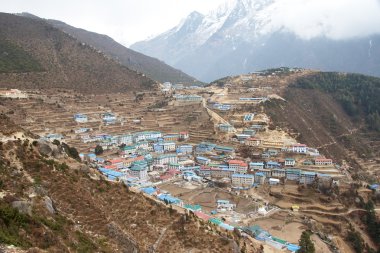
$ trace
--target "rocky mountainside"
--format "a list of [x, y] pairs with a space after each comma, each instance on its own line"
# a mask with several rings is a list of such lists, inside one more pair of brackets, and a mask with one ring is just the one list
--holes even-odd
[[[234, 240], [239, 240], [233, 233], [225, 234], [202, 222], [192, 215], [180, 213], [171, 207], [128, 189], [124, 185], [103, 180], [96, 171], [68, 157], [62, 150], [61, 144], [56, 145], [35, 140], [19, 128], [14, 128], [14, 124], [5, 115], [0, 116], [8, 122], [0, 131], [0, 252], [132, 252], [240, 252]], [[4, 139], [5, 129], [7, 135], [20, 135], [19, 139]], [[12, 250], [7, 245], [13, 245]]]
[[[136, 43], [130, 47], [135, 50], [160, 59], [175, 67], [179, 68], [203, 81], [211, 81], [224, 76], [250, 72], [269, 68], [285, 66], [307, 68], [334, 71], [355, 72], [369, 75], [380, 76], [380, 34], [342, 39], [334, 39], [322, 34], [309, 38], [303, 38], [279, 23], [277, 17], [280, 10], [281, 2], [274, 0], [235, 0], [228, 2], [217, 9], [205, 15], [196, 12], [192, 13], [177, 26], [170, 30], [154, 38]], [[326, 34], [331, 33], [329, 26], [322, 23], [321, 26], [326, 27]]]
[[81, 92], [91, 93], [114, 92], [121, 92], [152, 88], [155, 82], [148, 78], [124, 66], [95, 49], [78, 40], [43, 20], [27, 17], [23, 17], [10, 14], [0, 13], [0, 42], [1, 46], [0, 69], [0, 87], [29, 89], [27, 88], [57, 88], [72, 89]]
[[191, 85], [198, 82], [195, 78], [188, 75], [179, 70], [174, 68], [155, 58], [150, 57], [129, 49], [118, 43], [111, 38], [105, 35], [99, 34], [70, 26], [60, 21], [54, 20], [47, 20], [47, 22], [78, 39], [80, 41], [92, 46], [98, 50], [99, 50], [128, 68], [144, 74], [148, 77], [162, 83], [168, 81], [174, 83], [181, 83]]

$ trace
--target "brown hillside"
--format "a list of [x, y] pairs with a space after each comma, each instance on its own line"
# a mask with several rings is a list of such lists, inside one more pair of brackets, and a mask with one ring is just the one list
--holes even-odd
[[38, 61], [44, 71], [39, 72], [17, 73], [0, 73], [0, 87], [34, 88], [60, 88], [73, 89], [82, 92], [96, 93], [109, 92], [123, 92], [127, 91], [151, 88], [155, 82], [131, 70], [108, 58], [94, 49], [77, 40], [42, 20], [33, 19], [9, 14], [0, 13], [0, 36], [16, 46], [21, 48]]
[[12, 244], [21, 249], [29, 249], [33, 247], [51, 252], [180, 252], [239, 252], [238, 245], [232, 240], [233, 234], [218, 235], [214, 229], [198, 220], [193, 216], [181, 214], [172, 208], [140, 194], [129, 190], [121, 184], [110, 183], [101, 179], [95, 171], [70, 159], [58, 160], [46, 156], [42, 157], [37, 151], [44, 146], [48, 145], [53, 149], [58, 149], [53, 145], [19, 140], [0, 143], [0, 190], [2, 194], [0, 200], [0, 251], [5, 244]]
[[174, 83], [178, 82], [190, 85], [196, 83], [200, 83], [196, 79], [174, 68], [155, 58], [151, 57], [145, 55], [127, 48], [113, 40], [113, 39], [105, 35], [99, 34], [70, 26], [62, 22], [54, 20], [48, 20], [46, 21], [65, 32], [69, 33], [80, 41], [90, 45], [99, 50], [100, 50], [112, 58], [130, 69], [143, 73], [151, 79], [163, 82], [169, 81]]
[[356, 122], [351, 119], [336, 100], [329, 94], [318, 90], [302, 89], [291, 87], [287, 87], [282, 94], [286, 101], [274, 100], [266, 103], [265, 109], [266, 113], [270, 116], [274, 124], [282, 127], [293, 133], [297, 133], [297, 139], [301, 142], [308, 144], [309, 146], [318, 148], [322, 153], [339, 162], [342, 160], [347, 160], [356, 168], [362, 169], [375, 174], [380, 172], [375, 159], [368, 162], [379, 154], [377, 148], [379, 137], [378, 133], [372, 132], [363, 127], [362, 122]]

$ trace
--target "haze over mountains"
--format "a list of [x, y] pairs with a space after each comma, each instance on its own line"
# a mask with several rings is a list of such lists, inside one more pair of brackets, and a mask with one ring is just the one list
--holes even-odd
[[[224, 76], [244, 73], [264, 69], [283, 66], [309, 68], [333, 71], [356, 72], [369, 75], [380, 76], [380, 33], [359, 28], [368, 25], [359, 23], [353, 16], [356, 27], [360, 32], [356, 35], [350, 34], [349, 30], [339, 29], [344, 19], [334, 24], [336, 18], [332, 15], [324, 17], [315, 17], [300, 26], [293, 22], [293, 17], [285, 17], [294, 14], [291, 10], [285, 8], [283, 1], [273, 0], [235, 0], [226, 3], [206, 15], [197, 12], [193, 12], [175, 27], [168, 31], [151, 39], [133, 44], [130, 48], [143, 53], [158, 58], [175, 67], [203, 81], [211, 81]], [[308, 15], [303, 12], [294, 11], [295, 15]], [[282, 11], [288, 11], [285, 15]], [[350, 17], [346, 17], [348, 23]], [[374, 20], [374, 24], [378, 21]]]

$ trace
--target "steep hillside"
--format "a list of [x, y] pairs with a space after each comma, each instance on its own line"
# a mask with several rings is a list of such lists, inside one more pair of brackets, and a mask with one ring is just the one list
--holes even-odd
[[160, 82], [164, 82], [168, 81], [174, 83], [195, 84], [193, 83], [199, 82], [194, 78], [174, 68], [155, 58], [150, 57], [129, 49], [118, 43], [111, 38], [105, 35], [99, 34], [70, 26], [60, 21], [52, 20], [47, 20], [47, 22], [78, 39], [80, 41], [90, 45], [106, 54], [116, 61], [117, 61], [129, 68], [142, 73], [152, 79]]
[[[338, 160], [347, 160], [357, 169], [361, 169], [373, 175], [380, 176], [379, 156], [380, 134], [378, 130], [379, 118], [378, 112], [380, 108], [378, 102], [379, 86], [379, 79], [355, 74], [327, 73], [317, 72], [297, 79], [280, 94], [286, 101], [272, 100], [265, 104], [265, 110], [271, 117], [275, 124], [287, 129], [291, 132], [297, 133], [299, 140], [320, 149], [326, 154]], [[375, 178], [364, 177], [370, 181]]]
[[5, 71], [9, 73], [0, 73], [0, 87], [35, 88], [60, 88], [73, 89], [77, 91], [93, 93], [110, 92], [122, 92], [134, 90], [151, 88], [155, 82], [121, 65], [115, 61], [105, 56], [101, 53], [79, 41], [42, 20], [1, 13], [0, 16], [0, 38], [7, 43], [5, 48], [1, 47], [1, 55], [19, 55], [19, 57], [1, 57], [1, 64], [7, 66], [15, 66]]
[[[0, 143], [0, 249], [3, 253], [4, 245], [12, 244], [21, 249], [28, 249], [33, 248], [50, 252], [134, 252], [235, 252], [238, 247], [232, 238], [233, 234], [218, 235], [214, 229], [199, 221], [191, 215], [180, 214], [172, 208], [146, 197], [139, 193], [132, 192], [121, 184], [115, 184], [101, 179], [98, 173], [87, 167], [59, 153], [61, 148], [50, 144], [19, 139]], [[40, 150], [44, 155], [39, 154]]]
[[[328, 21], [318, 14], [314, 24], [297, 24], [301, 27], [306, 27], [310, 34], [316, 31], [322, 32], [316, 36], [304, 38], [279, 22], [279, 19], [294, 15], [293, 11], [280, 1], [276, 0], [233, 0], [226, 3], [204, 15], [196, 12], [192, 13], [175, 27], [153, 38], [133, 44], [131, 48], [148, 55], [163, 60], [174, 67], [179, 68], [203, 81], [211, 81], [227, 75], [235, 75], [270, 68], [284, 66], [317, 69], [325, 71], [341, 71], [361, 73], [369, 75], [380, 76], [380, 64], [379, 60], [380, 50], [380, 34], [372, 34], [340, 39], [328, 37], [333, 33], [334, 26], [332, 21]], [[290, 19], [290, 23], [297, 23], [296, 19]], [[337, 19], [341, 17], [333, 16], [330, 19]]]
[[43, 71], [43, 69], [37, 60], [29, 54], [24, 50], [16, 45], [2, 38], [0, 40], [0, 48], [2, 52], [0, 56], [0, 73], [25, 72], [36, 72]]
[[209, 89], [214, 90], [216, 95], [212, 99], [218, 102], [239, 104], [238, 99], [243, 95], [249, 97], [265, 97], [269, 99], [258, 107], [247, 105], [241, 109], [236, 106], [234, 114], [251, 112], [258, 113], [264, 113], [270, 117], [269, 128], [283, 130], [299, 141], [317, 149], [324, 155], [346, 168], [346, 161], [351, 167], [350, 173], [355, 179], [359, 178], [368, 182], [377, 182], [380, 178], [380, 161], [379, 157], [380, 137], [379, 125], [380, 119], [379, 113], [380, 109], [379, 98], [380, 78], [354, 74], [316, 71], [300, 69], [278, 68], [240, 76], [230, 76], [212, 82]]

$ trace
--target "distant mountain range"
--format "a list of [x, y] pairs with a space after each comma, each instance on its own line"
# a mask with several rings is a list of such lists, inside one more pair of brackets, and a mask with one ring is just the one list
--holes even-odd
[[152, 88], [156, 82], [120, 64], [103, 53], [65, 33], [44, 20], [3, 13], [0, 13], [0, 87], [4, 88], [41, 89], [58, 88], [75, 90], [79, 92], [92, 93], [104, 93], [133, 91]]
[[331, 39], [323, 35], [307, 39], [303, 39], [285, 27], [274, 24], [276, 0], [234, 0], [225, 4], [205, 15], [194, 11], [178, 25], [170, 30], [151, 39], [133, 44], [131, 48], [144, 54], [159, 58], [169, 64], [186, 72], [202, 81], [211, 81], [224, 76], [238, 74], [282, 66], [308, 68], [332, 71], [357, 72], [369, 75], [380, 76], [380, 35], [376, 35], [343, 39]]

